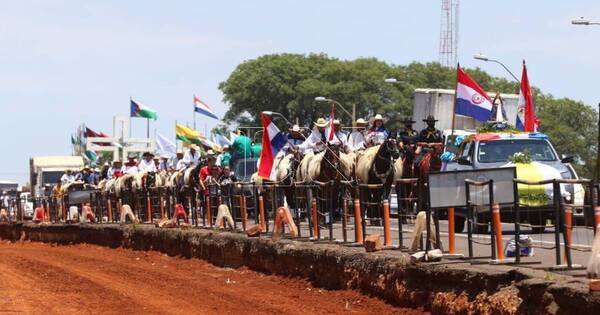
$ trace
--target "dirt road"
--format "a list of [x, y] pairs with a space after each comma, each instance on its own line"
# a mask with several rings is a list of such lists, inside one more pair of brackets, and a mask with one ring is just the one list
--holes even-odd
[[320, 313], [339, 314], [343, 313], [378, 314], [423, 314], [417, 310], [395, 308], [377, 299], [365, 296], [355, 291], [329, 291], [313, 287], [306, 281], [262, 274], [245, 269], [219, 268], [200, 260], [169, 257], [157, 252], [142, 252], [123, 249], [110, 249], [91, 245], [57, 246], [40, 243], [9, 243], [3, 240], [0, 245], [0, 313], [53, 314], [88, 314], [92, 313], [115, 314], [147, 313], [156, 314], [239, 314], [276, 313], [281, 314]]

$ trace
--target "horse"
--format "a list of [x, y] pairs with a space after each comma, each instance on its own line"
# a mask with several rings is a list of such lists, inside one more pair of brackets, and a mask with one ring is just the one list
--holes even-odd
[[[416, 192], [418, 187], [416, 183], [408, 183], [406, 184], [397, 184], [395, 188], [398, 200], [398, 205], [404, 215], [409, 213], [414, 214], [414, 205], [411, 200]], [[402, 173], [401, 177], [395, 176], [399, 179], [410, 179], [415, 178], [416, 173], [415, 168], [415, 160], [416, 154], [415, 152], [416, 148], [412, 145], [404, 145], [402, 152], [402, 159], [400, 159], [396, 162], [401, 164]]]
[[[370, 202], [374, 201], [379, 202], [390, 195], [391, 186], [396, 178], [402, 175], [397, 173], [403, 169], [396, 166], [396, 160], [399, 156], [399, 153], [395, 137], [389, 136], [382, 144], [367, 148], [359, 159], [356, 166], [356, 176], [358, 184], [383, 184], [382, 189], [361, 191], [359, 188], [359, 193], [363, 198], [360, 199]], [[380, 214], [377, 207], [367, 207], [367, 216], [373, 218], [380, 219]]]
[[[297, 192], [293, 185], [296, 179], [297, 170], [300, 164], [300, 157], [298, 151], [293, 151], [293, 152], [286, 154], [277, 161], [276, 162], [276, 181], [283, 186], [283, 197], [285, 197], [287, 203], [291, 208], [296, 208], [302, 205], [296, 205], [296, 198], [294, 198]], [[283, 205], [283, 200], [279, 200]]]
[[440, 157], [443, 149], [443, 143], [417, 143], [417, 146], [422, 147], [426, 151], [421, 153], [420, 159], [417, 159], [416, 164], [415, 171], [415, 177], [419, 179], [419, 191], [418, 198], [419, 196], [420, 205], [425, 205], [428, 199], [427, 191], [425, 184], [429, 172], [434, 171], [440, 171], [442, 166], [442, 162]]

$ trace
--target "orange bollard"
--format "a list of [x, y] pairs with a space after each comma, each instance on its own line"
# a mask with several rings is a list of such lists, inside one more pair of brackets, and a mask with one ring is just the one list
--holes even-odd
[[448, 208], [448, 224], [449, 250], [449, 254], [455, 254], [455, 209], [453, 208]]
[[212, 214], [211, 207], [210, 196], [206, 196], [206, 217], [208, 221], [210, 227], [214, 226], [213, 225], [212, 220]]
[[[570, 247], [571, 243], [572, 229], [572, 213], [573, 215], [572, 208], [569, 206], [565, 206], [565, 217], [564, 219], [566, 231], [566, 238], [567, 244], [565, 244], [565, 247]], [[565, 260], [566, 258], [566, 249], [565, 251]]]
[[313, 236], [314, 238], [318, 238], [318, 214], [317, 203], [315, 198], [313, 198], [311, 202], [311, 210], [312, 220]]
[[149, 195], [147, 195], [146, 202], [147, 222], [152, 223], [152, 208], [151, 199]]
[[363, 242], [363, 238], [362, 221], [360, 203], [359, 199], [358, 198], [354, 200], [354, 206], [355, 228], [355, 242], [358, 243], [362, 244]]
[[112, 217], [112, 206], [110, 198], [107, 198], [107, 212], [108, 222], [112, 222], [113, 218]]
[[259, 205], [260, 225], [262, 232], [266, 232], [265, 214], [264, 207], [264, 200], [263, 196], [259, 196]]
[[599, 233], [600, 231], [600, 206], [596, 206], [594, 210], [594, 218], [596, 230], [596, 233]]
[[390, 211], [389, 202], [386, 198], [384, 201], [383, 199], [383, 215], [384, 237], [384, 246], [391, 246], [392, 244], [391, 234], [390, 221]]
[[493, 205], [492, 211], [493, 221], [495, 232], [496, 247], [497, 255], [497, 259], [499, 260], [503, 260], [505, 259], [504, 255], [502, 239], [502, 231], [500, 213], [500, 208], [498, 202]]
[[246, 202], [246, 198], [243, 194], [242, 196], [241, 194], [239, 204], [240, 202], [240, 211], [242, 226], [243, 231], [246, 231], [247, 215]]

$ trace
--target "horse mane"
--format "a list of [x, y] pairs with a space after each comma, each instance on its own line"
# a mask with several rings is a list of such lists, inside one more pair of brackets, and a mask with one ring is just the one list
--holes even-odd
[[376, 156], [381, 146], [382, 145], [378, 145], [371, 147], [367, 148], [360, 157], [358, 161], [356, 166], [355, 173], [357, 180], [361, 183], [368, 183], [369, 176], [369, 172]]
[[353, 178], [355, 174], [354, 173], [354, 169], [355, 163], [356, 153], [352, 152], [347, 154], [342, 152], [340, 154], [340, 162], [341, 170], [345, 177], [349, 180]]
[[325, 156], [326, 150], [313, 155], [315, 156], [310, 160], [306, 175], [308, 176], [304, 179], [308, 179], [309, 181], [310, 182], [318, 178], [318, 177], [321, 172], [321, 163], [323, 159]]
[[292, 162], [293, 154], [289, 153], [275, 160], [276, 166], [277, 164], [276, 174], [276, 178], [277, 182], [282, 181], [288, 177], [293, 170], [291, 170], [291, 166]]
[[394, 182], [396, 182], [400, 179], [402, 178], [403, 174], [404, 166], [404, 162], [402, 158], [398, 158], [394, 163]]

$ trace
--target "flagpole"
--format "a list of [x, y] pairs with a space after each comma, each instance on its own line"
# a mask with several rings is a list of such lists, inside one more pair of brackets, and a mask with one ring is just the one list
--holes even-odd
[[455, 88], [454, 99], [452, 115], [452, 120], [451, 135], [449, 136], [453, 136], [454, 135], [455, 127], [455, 121], [456, 113], [455, 115], [457, 97], [458, 79], [458, 72], [460, 68], [460, 64], [458, 62], [457, 64], [456, 85]]
[[147, 119], [147, 123], [146, 134], [146, 138], [148, 138], [149, 140], [150, 136], [150, 132], [149, 123], [150, 119], [148, 117]]
[[[177, 132], [175, 132], [175, 139], [176, 153], [178, 149], [178, 145]], [[175, 128], [177, 125], [177, 120], [175, 120]]]

